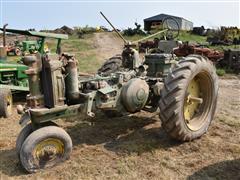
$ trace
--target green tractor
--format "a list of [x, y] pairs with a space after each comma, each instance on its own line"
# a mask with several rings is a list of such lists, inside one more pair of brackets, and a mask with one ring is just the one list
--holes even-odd
[[[38, 43], [39, 41], [39, 47], [34, 50], [35, 55], [37, 53], [44, 54], [46, 51], [45, 38], [53, 38], [57, 39], [57, 53], [60, 53], [61, 49], [60, 45], [62, 39], [67, 39], [68, 37], [66, 35], [46, 33], [31, 31], [27, 31], [12, 29], [6, 29], [6, 25], [2, 28], [0, 28], [1, 31], [3, 31], [3, 47], [0, 47], [0, 96], [1, 100], [0, 105], [0, 116], [7, 118], [12, 114], [12, 106], [13, 104], [12, 93], [24, 92], [28, 92], [29, 90], [28, 75], [26, 74], [27, 66], [23, 64], [22, 59], [24, 59], [24, 56], [20, 57], [16, 57], [15, 59], [11, 57], [11, 61], [7, 55], [6, 40], [6, 32], [11, 33], [22, 35], [31, 36], [39, 38]], [[22, 44], [26, 44], [26, 48], [30, 48], [29, 42], [26, 42]], [[31, 44], [35, 44], [37, 41], [30, 43]]]
[[[71, 138], [65, 130], [61, 128], [55, 123], [58, 119], [76, 116], [80, 121], [84, 116], [95, 117], [97, 111], [101, 111], [107, 114], [106, 118], [121, 114], [127, 115], [142, 111], [157, 113], [158, 108], [163, 127], [172, 138], [182, 141], [191, 141], [202, 136], [208, 129], [213, 119], [216, 107], [218, 94], [218, 79], [213, 64], [205, 57], [198, 55], [191, 55], [185, 58], [177, 59], [173, 54], [164, 52], [147, 54], [143, 62], [139, 56], [138, 51], [133, 48], [131, 43], [127, 42], [124, 51], [124, 56], [121, 56], [123, 68], [117, 69], [111, 73], [99, 73], [93, 76], [80, 76], [78, 70], [77, 61], [73, 55], [63, 53], [59, 56], [55, 56], [47, 54], [36, 54], [25, 56], [23, 60], [24, 64], [28, 66], [28, 70], [25, 71], [29, 78], [29, 82], [30, 92], [26, 99], [27, 103], [24, 107], [18, 105], [18, 112], [22, 114], [20, 124], [24, 126], [19, 135], [16, 142], [16, 150], [21, 164], [28, 172], [32, 173], [45, 168], [49, 168], [68, 159], [72, 150], [72, 142]], [[167, 29], [162, 32], [167, 32]]]
[[41, 46], [41, 41], [37, 40], [39, 41], [29, 40], [25, 40], [20, 42], [19, 41], [15, 41], [14, 44], [15, 45], [11, 45], [7, 46], [7, 55], [10, 56], [12, 55], [19, 56], [27, 54], [32, 54], [38, 52]]

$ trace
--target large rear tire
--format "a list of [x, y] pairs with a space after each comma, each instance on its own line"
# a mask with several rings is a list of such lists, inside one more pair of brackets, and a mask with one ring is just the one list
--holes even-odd
[[101, 72], [101, 74], [106, 75], [110, 75], [110, 74], [115, 72], [119, 70], [122, 66], [122, 58], [119, 54], [119, 56], [115, 56], [107, 60], [98, 71], [99, 75]]
[[31, 133], [26, 139], [23, 144], [21, 148], [20, 155], [20, 160], [22, 165], [28, 172], [32, 173], [38, 171], [38, 170], [52, 167], [68, 159], [72, 150], [72, 141], [70, 137], [66, 132], [66, 131], [58, 127], [54, 126], [48, 126], [39, 129]]
[[216, 74], [216, 71], [213, 65], [207, 58], [197, 55], [190, 55], [180, 61], [176, 66], [168, 75], [165, 79], [163, 88], [161, 91], [161, 98], [159, 103], [160, 111], [160, 118], [162, 122], [162, 126], [171, 137], [183, 141], [190, 141], [200, 137], [207, 132], [214, 115], [216, 107], [218, 94], [218, 78]]
[[0, 116], [7, 118], [11, 116], [12, 112], [12, 108], [13, 104], [12, 94], [10, 89], [0, 89]]

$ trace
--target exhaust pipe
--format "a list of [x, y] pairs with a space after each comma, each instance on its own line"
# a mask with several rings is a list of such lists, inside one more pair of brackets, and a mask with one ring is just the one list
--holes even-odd
[[6, 45], [6, 28], [8, 25], [9, 24], [5, 24], [3, 27], [3, 47], [7, 46]]

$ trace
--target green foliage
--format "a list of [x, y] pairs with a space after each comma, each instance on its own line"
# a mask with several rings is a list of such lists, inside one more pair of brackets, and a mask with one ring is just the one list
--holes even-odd
[[[73, 52], [73, 53], [77, 52], [81, 52], [89, 50], [93, 49], [92, 48], [91, 44], [86, 40], [84, 39], [78, 39], [77, 36], [69, 36], [71, 37], [67, 40], [64, 40], [62, 44], [62, 50], [65, 52]], [[90, 38], [92, 36], [90, 35], [86, 35]], [[88, 39], [87, 37], [86, 39]]]
[[207, 37], [207, 41], [213, 44], [221, 44], [225, 43], [232, 44], [240, 44], [240, 29], [239, 29], [236, 27], [221, 27], [221, 28], [216, 30], [212, 30], [209, 32], [208, 33]]
[[214, 46], [210, 45], [209, 48], [216, 50], [222, 51], [228, 49], [240, 49], [240, 45], [222, 45]]
[[67, 40], [63, 40], [62, 45], [62, 50], [63, 52], [67, 52], [75, 55], [76, 59], [78, 60], [78, 64], [80, 72], [85, 72], [89, 73], [96, 72], [99, 67], [100, 67], [102, 62], [98, 59], [94, 48], [93, 45], [93, 34], [89, 33], [91, 34], [85, 34], [84, 37], [86, 38], [82, 39], [79, 39], [77, 35], [69, 36], [69, 39]]
[[226, 74], [226, 71], [224, 69], [220, 69], [220, 68], [216, 70], [216, 72], [218, 76], [222, 76]]
[[187, 41], [192, 42], [199, 43], [203, 44], [201, 43], [206, 43], [206, 39], [208, 39], [204, 36], [196, 35], [186, 31], [180, 31], [179, 36], [178, 35], [177, 40], [183, 41], [183, 42]]
[[[62, 40], [62, 52], [70, 53], [71, 54], [75, 55], [75, 56], [79, 63], [78, 65], [80, 70], [80, 72], [86, 72], [90, 73], [92, 72], [96, 72], [99, 67], [100, 67], [101, 63], [97, 58], [96, 53], [92, 44], [93, 34], [89, 33], [91, 34], [84, 34], [85, 38], [80, 40], [76, 34], [68, 37], [70, 38], [66, 40]], [[52, 39], [48, 39], [47, 42], [47, 44], [51, 52], [54, 53], [56, 50], [56, 43], [58, 42]]]
[[124, 30], [123, 31], [123, 35], [127, 36], [142, 35], [146, 35], [146, 33], [141, 29], [141, 25], [137, 23], [135, 23], [135, 26], [137, 27], [133, 28], [128, 28]]
[[78, 38], [82, 38], [85, 36], [83, 35], [90, 34], [97, 32], [97, 29], [95, 27], [91, 27], [87, 25], [84, 27], [74, 27], [74, 34], [77, 35]]

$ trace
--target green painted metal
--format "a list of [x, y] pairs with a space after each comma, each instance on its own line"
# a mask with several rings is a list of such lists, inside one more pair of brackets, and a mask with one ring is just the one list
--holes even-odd
[[22, 41], [22, 46], [20, 47], [21, 51], [25, 53], [29, 53], [31, 54], [35, 52], [35, 51], [39, 51], [39, 50], [41, 43], [40, 41]]
[[167, 75], [168, 74], [171, 67], [176, 61], [177, 57], [174, 55], [170, 54], [166, 54], [162, 53], [163, 54], [159, 54], [155, 53], [157, 54], [151, 54], [145, 55], [145, 60], [144, 64], [148, 66], [147, 75], [147, 76], [152, 77], [162, 77]]
[[28, 67], [24, 65], [20, 64], [12, 63], [6, 63], [2, 61], [0, 61], [0, 88], [10, 89], [16, 91], [27, 91], [29, 90], [28, 85], [28, 81], [27, 79], [28, 77], [24, 72]]
[[24, 91], [28, 92], [29, 91], [29, 87], [27, 86], [20, 86], [10, 85], [6, 85], [0, 84], [0, 89], [9, 89], [17, 91]]
[[[29, 91], [28, 84], [28, 77], [25, 73], [25, 72], [28, 68], [28, 66], [19, 63], [15, 63], [22, 60], [18, 57], [15, 61], [11, 58], [10, 62], [9, 58], [5, 56], [1, 56], [0, 59], [0, 87], [3, 88], [7, 88], [12, 90], [23, 91]], [[42, 55], [45, 53], [44, 50], [45, 39], [48, 38], [52, 38], [57, 39], [57, 54], [59, 54], [60, 50], [61, 40], [64, 39], [68, 39], [68, 35], [61, 34], [47, 33], [43, 32], [29, 31], [14, 29], [6, 29], [6, 32], [29, 36], [37, 37], [41, 39], [34, 41], [28, 41], [30, 40], [23, 41], [17, 44], [17, 45], [21, 50], [23, 52], [27, 54], [29, 54], [33, 53], [37, 51]], [[1, 31], [3, 31], [3, 28], [0, 28]]]
[[9, 63], [1, 62], [0, 60], [0, 73], [3, 72], [14, 72], [12, 71], [16, 72], [16, 78], [20, 79], [29, 77], [24, 73], [25, 69], [26, 71], [28, 67], [24, 65], [20, 64], [18, 64], [11, 62], [13, 63]]

